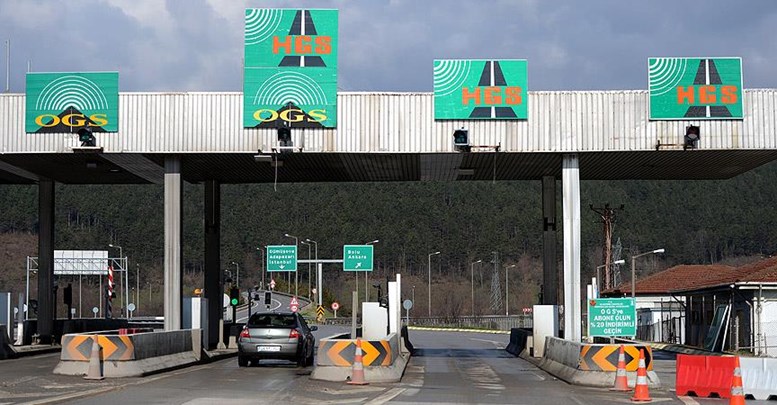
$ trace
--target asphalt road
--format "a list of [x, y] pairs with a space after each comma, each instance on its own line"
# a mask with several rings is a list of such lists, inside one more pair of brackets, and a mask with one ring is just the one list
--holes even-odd
[[[603, 405], [629, 403], [630, 393], [615, 393], [608, 390], [571, 386], [549, 375], [530, 362], [512, 356], [504, 351], [508, 335], [464, 332], [411, 331], [411, 339], [418, 350], [411, 360], [402, 381], [397, 384], [371, 384], [367, 386], [353, 386], [342, 383], [313, 381], [308, 378], [312, 368], [299, 368], [291, 363], [280, 361], [264, 361], [259, 366], [239, 368], [236, 359], [232, 358], [142, 378], [112, 379], [94, 382], [77, 377], [52, 375], [51, 371], [58, 360], [58, 355], [46, 355], [0, 362], [0, 404], [22, 403], [129, 404], [212, 404], [217, 403], [244, 404], [364, 404], [536, 404], [541, 405], [578, 404]], [[723, 404], [725, 399], [676, 398], [668, 388], [649, 392], [656, 403], [677, 404]], [[346, 331], [343, 327], [324, 326], [314, 334], [318, 338]], [[766, 401], [748, 401], [748, 404], [770, 404]]]

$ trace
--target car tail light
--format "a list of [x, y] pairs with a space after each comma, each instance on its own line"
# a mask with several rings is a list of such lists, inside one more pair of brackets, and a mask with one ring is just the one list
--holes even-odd
[[297, 339], [300, 337], [300, 333], [295, 329], [292, 329], [289, 336], [290, 339]]
[[239, 338], [249, 338], [250, 336], [250, 335], [249, 331], [247, 327], [244, 327], [241, 332], [239, 336], [241, 337]]

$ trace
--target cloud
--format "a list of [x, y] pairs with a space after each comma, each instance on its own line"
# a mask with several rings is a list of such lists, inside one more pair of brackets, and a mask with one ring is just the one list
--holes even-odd
[[750, 0], [746, 5], [729, 1], [681, 2], [665, 0], [630, 2], [611, 0], [576, 1], [482, 0], [272, 1], [170, 0], [78, 0], [64, 1], [0, 0], [0, 40], [12, 40], [12, 91], [24, 92], [24, 73], [29, 59], [35, 71], [120, 70], [121, 91], [240, 91], [244, 11], [245, 7], [310, 8], [339, 8], [339, 84], [342, 89], [361, 91], [432, 91], [432, 60], [451, 58], [516, 58], [529, 60], [530, 85], [532, 90], [644, 89], [648, 56], [743, 56], [745, 81], [747, 87], [773, 87], [773, 66], [777, 65], [777, 46], [771, 33], [777, 22], [777, 3], [772, 0]]

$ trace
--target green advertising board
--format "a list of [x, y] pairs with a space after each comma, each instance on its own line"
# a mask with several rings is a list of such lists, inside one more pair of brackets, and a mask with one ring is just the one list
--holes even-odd
[[275, 246], [267, 246], [267, 272], [297, 272], [297, 245], [277, 245]]
[[373, 245], [343, 245], [343, 271], [373, 271]]
[[26, 106], [25, 129], [27, 133], [74, 133], [87, 126], [92, 132], [118, 132], [118, 72], [58, 72], [56, 73], [26, 73]]
[[245, 9], [244, 103], [243, 124], [245, 128], [262, 127], [276, 128], [283, 125], [308, 128], [336, 128], [337, 103], [338, 11], [317, 9]]
[[589, 300], [588, 305], [588, 322], [589, 326], [588, 331], [588, 336], [636, 336], [636, 310], [633, 298], [598, 298]]
[[454, 119], [479, 120], [528, 119], [527, 74], [527, 60], [434, 60], [434, 117], [439, 120]]
[[648, 74], [650, 101], [650, 120], [686, 120], [743, 119], [742, 85], [742, 58], [649, 58]]

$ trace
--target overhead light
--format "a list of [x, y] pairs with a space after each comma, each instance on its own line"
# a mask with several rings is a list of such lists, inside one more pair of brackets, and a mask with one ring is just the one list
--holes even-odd
[[461, 168], [460, 167], [458, 175], [459, 174], [461, 176], [473, 176], [474, 174], [474, 169], [470, 168], [469, 169]]
[[254, 160], [257, 162], [265, 162], [267, 163], [272, 162], [274, 156], [270, 155], [258, 154], [260, 155], [254, 155]]
[[113, 168], [108, 170], [111, 172], [114, 173], [119, 173], [121, 170], [117, 168]]
[[700, 127], [698, 126], [691, 125], [686, 127], [686, 132], [684, 138], [683, 150], [692, 149], [696, 149], [698, 146], [698, 142], [700, 139]]
[[86, 165], [87, 168], [90, 169], [96, 169], [98, 165], [98, 163], [96, 162], [87, 162]]

